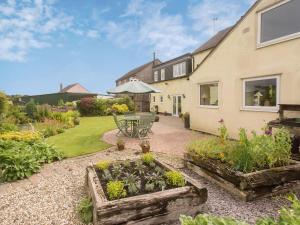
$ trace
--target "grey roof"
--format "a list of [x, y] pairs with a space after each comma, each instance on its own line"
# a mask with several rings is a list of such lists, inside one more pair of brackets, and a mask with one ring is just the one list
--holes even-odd
[[[116, 80], [116, 82], [132, 77], [137, 73], [145, 68], [150, 65], [153, 64], [153, 60], [151, 61], [136, 68], [135, 68], [132, 70], [128, 72], [121, 77]], [[158, 59], [155, 59], [154, 65], [160, 64], [162, 62]]]
[[220, 31], [206, 42], [203, 44], [193, 52], [193, 54], [201, 52], [215, 47], [220, 43], [223, 39], [231, 30], [234, 26], [230, 26], [232, 27], [229, 27]]

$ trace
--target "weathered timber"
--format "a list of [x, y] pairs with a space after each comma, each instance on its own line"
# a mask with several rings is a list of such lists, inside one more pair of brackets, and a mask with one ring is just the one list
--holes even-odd
[[[187, 182], [187, 186], [148, 194], [141, 195], [110, 201], [106, 198], [97, 175], [93, 166], [87, 168], [88, 190], [92, 198], [94, 207], [93, 220], [95, 225], [106, 225], [129, 224], [146, 225], [172, 223], [178, 220], [180, 215], [184, 214], [193, 216], [199, 213], [202, 209], [201, 205], [207, 201], [207, 189], [202, 187], [198, 182], [189, 177], [185, 174], [183, 174]], [[173, 168], [157, 160], [156, 163], [168, 170]]]

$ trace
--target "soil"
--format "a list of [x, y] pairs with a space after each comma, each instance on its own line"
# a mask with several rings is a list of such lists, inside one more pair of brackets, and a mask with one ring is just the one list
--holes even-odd
[[[108, 199], [107, 187], [107, 183], [112, 180], [119, 180], [125, 182], [125, 188], [127, 193], [126, 197], [130, 197], [135, 196], [157, 192], [174, 188], [174, 187], [167, 184], [164, 174], [167, 170], [154, 162], [149, 165], [145, 163], [140, 160], [134, 161], [127, 161], [110, 165], [106, 172], [96, 168], [95, 169], [103, 190], [105, 194], [107, 199]], [[138, 184], [138, 192], [134, 193], [130, 193], [128, 189], [128, 184], [127, 186], [129, 176], [134, 178], [135, 182], [134, 183]], [[153, 189], [150, 190], [146, 188], [147, 184], [150, 180], [152, 181], [156, 181]], [[107, 179], [105, 175], [108, 170], [111, 175], [111, 179]], [[164, 184], [161, 186], [157, 183], [160, 179]], [[140, 163], [139, 167], [136, 163]]]

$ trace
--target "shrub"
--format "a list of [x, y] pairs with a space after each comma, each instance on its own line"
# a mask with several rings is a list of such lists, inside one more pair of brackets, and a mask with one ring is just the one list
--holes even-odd
[[143, 162], [144, 163], [148, 165], [149, 165], [154, 162], [154, 157], [152, 153], [144, 153], [143, 155], [142, 153], [141, 159]]
[[25, 111], [28, 117], [32, 119], [33, 120], [37, 118], [37, 107], [35, 102], [32, 98], [25, 106]]
[[92, 222], [93, 218], [93, 206], [92, 202], [90, 198], [84, 197], [86, 198], [81, 199], [81, 200], [77, 209], [77, 213], [78, 212], [83, 223], [88, 224]]
[[12, 131], [17, 131], [18, 129], [18, 128], [15, 124], [3, 122], [4, 123], [0, 123], [0, 134], [1, 134]]
[[13, 140], [17, 141], [32, 142], [40, 139], [41, 138], [40, 134], [36, 132], [26, 131], [19, 131], [21, 132], [15, 131], [11, 131], [13, 132], [9, 132], [2, 134], [0, 134], [0, 139], [5, 140]]
[[77, 102], [77, 107], [81, 115], [84, 116], [97, 115], [96, 110], [96, 106], [97, 100], [95, 98], [87, 97], [88, 98], [84, 98]]
[[116, 103], [117, 104], [112, 105], [112, 111], [116, 112], [118, 114], [124, 114], [124, 113], [129, 111], [128, 106], [126, 104], [122, 104], [120, 105]]
[[80, 123], [80, 119], [77, 117], [76, 116], [73, 120], [74, 125], [79, 125]]
[[96, 165], [97, 168], [103, 171], [103, 170], [107, 170], [111, 164], [111, 162], [107, 160], [103, 160], [103, 161], [98, 162]]
[[180, 172], [176, 171], [167, 171], [165, 174], [166, 179], [168, 184], [175, 187], [181, 187], [185, 186], [185, 180], [183, 176]]
[[200, 214], [194, 218], [187, 216], [182, 215], [180, 218], [181, 225], [247, 225], [247, 223], [235, 220], [236, 219], [228, 218], [223, 218], [211, 215], [205, 214]]
[[44, 121], [44, 119], [49, 118], [53, 117], [52, 116], [52, 114], [51, 107], [49, 105], [45, 104], [43, 105], [38, 105], [37, 108], [36, 117], [35, 119], [39, 121]]
[[0, 117], [2, 114], [6, 114], [7, 113], [8, 105], [8, 100], [6, 95], [2, 92], [0, 92]]
[[19, 106], [17, 106], [11, 105], [7, 114], [7, 119], [13, 123], [16, 124], [25, 124], [29, 122], [30, 122], [29, 116], [28, 118], [26, 114], [23, 110], [25, 110]]
[[3, 181], [12, 181], [25, 178], [30, 176], [34, 173], [38, 172], [42, 164], [51, 162], [57, 160], [61, 159], [61, 155], [52, 147], [46, 144], [42, 141], [36, 141], [32, 143], [22, 141], [4, 140], [0, 140], [0, 172], [1, 170], [0, 179]]
[[110, 200], [119, 199], [127, 196], [127, 192], [126, 192], [124, 183], [121, 181], [109, 181], [107, 185], [107, 190], [108, 196]]

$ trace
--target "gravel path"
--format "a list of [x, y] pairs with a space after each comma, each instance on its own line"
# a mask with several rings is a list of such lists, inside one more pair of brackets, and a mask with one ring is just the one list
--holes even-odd
[[[33, 176], [28, 179], [12, 183], [0, 184], [0, 225], [65, 225], [69, 224], [82, 225], [76, 213], [76, 207], [81, 199], [85, 194], [84, 178], [86, 166], [93, 162], [96, 162], [102, 159], [117, 159], [132, 158], [136, 157], [136, 150], [129, 150], [118, 152], [112, 148], [105, 151], [89, 156], [64, 160], [60, 162], [56, 162], [49, 165], [44, 166], [40, 173]], [[246, 220], [251, 223], [258, 217], [265, 215], [275, 215], [277, 211], [286, 201], [282, 198], [265, 199], [249, 203], [245, 203], [235, 199], [227, 193], [214, 185], [195, 175], [191, 174], [200, 180], [203, 185], [208, 188], [209, 194], [208, 201], [204, 208], [205, 212], [225, 216], [230, 216]], [[171, 157], [169, 155], [159, 154], [157, 156], [167, 163], [173, 165], [177, 168], [182, 168], [182, 163], [180, 159]]]

